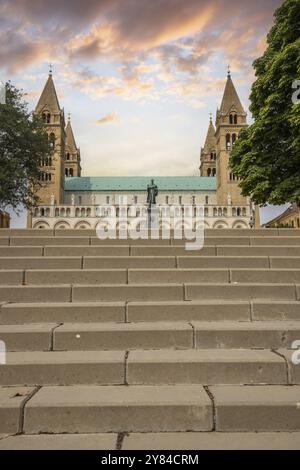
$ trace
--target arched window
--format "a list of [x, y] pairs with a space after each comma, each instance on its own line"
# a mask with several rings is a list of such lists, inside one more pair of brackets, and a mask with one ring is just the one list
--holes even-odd
[[68, 177], [68, 169], [66, 167], [65, 172], [65, 176]]
[[237, 116], [235, 113], [234, 118], [234, 124], [237, 124]]
[[67, 153], [66, 156], [66, 160], [70, 160], [70, 153]]
[[237, 139], [237, 135], [234, 133], [232, 136], [232, 144], [234, 144], [235, 143]]
[[226, 149], [227, 151], [231, 149], [231, 137], [229, 133], [227, 134], [226, 135]]
[[211, 168], [208, 168], [207, 172], [207, 176], [210, 177], [211, 175]]
[[237, 208], [237, 216], [240, 217], [241, 215], [241, 208]]
[[54, 150], [55, 146], [55, 134], [53, 133], [51, 133], [49, 138], [50, 144], [51, 151], [52, 150]]
[[215, 177], [216, 175], [216, 171], [215, 167], [212, 171], [212, 176]]
[[46, 122], [49, 123], [50, 123], [51, 117], [50, 113], [48, 113], [46, 117]]
[[233, 124], [234, 122], [234, 116], [231, 114], [230, 113], [229, 120], [230, 124]]
[[69, 171], [69, 176], [72, 177], [73, 177], [73, 170], [71, 167]]
[[206, 196], [205, 199], [205, 204], [207, 204], [208, 206], [209, 202], [209, 196]]
[[52, 159], [50, 156], [48, 160], [48, 165], [51, 166], [52, 166]]
[[43, 113], [42, 115], [42, 119], [45, 123], [47, 118], [45, 113]]

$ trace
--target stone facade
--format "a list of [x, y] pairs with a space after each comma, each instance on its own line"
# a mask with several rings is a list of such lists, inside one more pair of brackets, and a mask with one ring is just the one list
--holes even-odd
[[300, 227], [300, 208], [296, 205], [298, 204], [293, 204], [281, 214], [266, 224], [265, 225], [266, 227], [271, 228], [295, 228], [299, 229]]

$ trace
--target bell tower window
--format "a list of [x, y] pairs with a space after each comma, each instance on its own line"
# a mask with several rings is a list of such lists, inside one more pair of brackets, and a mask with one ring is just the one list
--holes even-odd
[[231, 148], [231, 137], [229, 133], [227, 134], [226, 135], [226, 149], [228, 152]]
[[55, 135], [56, 134], [52, 133], [50, 135], [50, 146], [51, 150], [54, 150], [55, 146]]

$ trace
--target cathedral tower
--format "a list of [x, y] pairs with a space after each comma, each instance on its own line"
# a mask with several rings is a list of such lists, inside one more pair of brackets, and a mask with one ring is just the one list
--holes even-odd
[[50, 205], [51, 201], [51, 196], [54, 195], [54, 202], [58, 205], [63, 203], [64, 177], [65, 173], [64, 168], [65, 142], [66, 139], [64, 111], [60, 107], [52, 76], [52, 72], [50, 68], [49, 76], [35, 110], [35, 114], [40, 115], [44, 122], [49, 139], [51, 153], [49, 157], [41, 161], [40, 174], [41, 181], [45, 183], [43, 187], [39, 190], [38, 195], [40, 199], [39, 205]]
[[238, 138], [240, 131], [247, 126], [247, 115], [242, 105], [233, 83], [230, 72], [228, 72], [227, 80], [221, 106], [219, 110], [217, 110], [216, 127], [217, 155], [217, 200], [219, 205], [227, 205], [230, 199], [233, 206], [247, 205], [247, 199], [241, 195], [241, 190], [239, 186], [239, 180], [232, 172], [229, 167], [230, 153], [233, 145]]
[[203, 148], [201, 148], [200, 165], [200, 176], [205, 177], [212, 177], [216, 176], [216, 146], [215, 129], [212, 121], [212, 117], [210, 117], [210, 121], [205, 143]]
[[68, 123], [66, 129], [66, 134], [65, 157], [65, 177], [81, 177], [81, 161], [80, 150], [77, 146], [71, 124], [70, 116], [69, 115]]

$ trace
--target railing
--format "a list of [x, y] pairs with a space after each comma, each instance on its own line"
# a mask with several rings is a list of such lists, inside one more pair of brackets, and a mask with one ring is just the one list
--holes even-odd
[[[145, 216], [147, 213], [147, 206], [122, 206], [116, 205], [112, 206], [108, 205], [90, 205], [84, 206], [80, 205], [46, 205], [35, 207], [32, 214], [33, 218], [94, 218], [109, 217], [114, 214], [118, 217], [128, 217]], [[206, 205], [204, 208], [204, 214], [205, 218], [250, 218], [252, 214], [250, 206], [230, 206]], [[161, 216], [179, 217], [184, 214], [185, 209], [187, 215], [195, 217], [203, 210], [203, 206], [162, 206], [158, 205], [157, 208]]]

